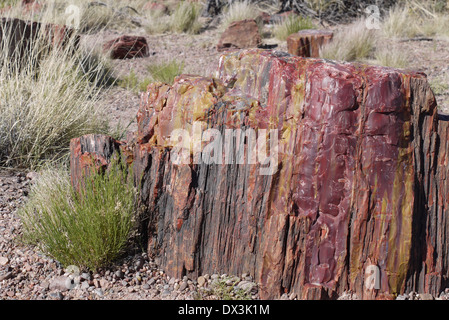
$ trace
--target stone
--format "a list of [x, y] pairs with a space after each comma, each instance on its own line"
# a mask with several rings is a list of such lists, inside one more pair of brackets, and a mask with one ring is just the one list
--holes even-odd
[[6, 274], [2, 275], [0, 275], [0, 281], [12, 279], [10, 278], [13, 278], [13, 273], [11, 272], [7, 272]]
[[114, 274], [117, 279], [122, 279], [124, 278], [124, 274], [121, 270], [117, 270]]
[[9, 259], [6, 257], [4, 257], [0, 256], [0, 266], [4, 266], [8, 264], [9, 263]]
[[419, 295], [419, 299], [422, 300], [434, 300], [434, 298], [431, 294], [427, 293], [420, 293]]
[[197, 281], [199, 286], [202, 287], [203, 287], [206, 282], [206, 280], [203, 276], [199, 276]]
[[233, 22], [232, 22], [226, 30], [222, 34], [217, 45], [217, 51], [223, 51], [231, 49], [240, 49], [256, 47], [260, 46], [262, 42], [258, 26], [255, 20], [249, 19]]
[[86, 273], [82, 273], [80, 276], [81, 278], [88, 281], [92, 280], [92, 277], [90, 273], [84, 272]]
[[[245, 291], [243, 292], [252, 293], [256, 293], [257, 291], [257, 284], [253, 283], [254, 282], [246, 281], [247, 280], [239, 282], [235, 288], [238, 289]], [[294, 294], [296, 293], [292, 293], [291, 296]], [[292, 300], [294, 299], [289, 299]], [[296, 295], [295, 296], [296, 298]]]
[[100, 288], [98, 288], [94, 290], [94, 292], [97, 296], [102, 297], [104, 296], [104, 291]]
[[185, 290], [188, 286], [188, 283], [185, 281], [181, 282], [181, 283], [179, 287], [179, 291], [181, 291], [181, 292]]
[[143, 258], [142, 257], [138, 257], [134, 262], [134, 266], [137, 271], [142, 269], [142, 266], [143, 268], [145, 262]]
[[[105, 170], [109, 164], [109, 160], [115, 152], [119, 150], [120, 146], [119, 142], [118, 142], [111, 137], [93, 134], [71, 140], [70, 147], [71, 156], [70, 160], [71, 176], [71, 183], [78, 192], [84, 186], [83, 182], [85, 178], [91, 174], [91, 167], [98, 171]], [[121, 273], [117, 270], [116, 275]], [[91, 143], [93, 139], [95, 142]]]
[[150, 278], [148, 281], [148, 285], [153, 286], [151, 285], [155, 284], [156, 280], [155, 278]]
[[50, 282], [49, 289], [53, 291], [54, 290], [59, 290], [57, 291], [64, 292], [73, 289], [75, 285], [74, 280], [64, 276], [58, 276]]
[[128, 59], [145, 57], [149, 55], [149, 49], [147, 41], [145, 37], [124, 35], [119, 37], [112, 40], [106, 42], [103, 46], [103, 50], [109, 54], [111, 59]]
[[99, 284], [101, 288], [106, 289], [109, 287], [109, 282], [105, 279], [100, 279]]
[[318, 58], [320, 54], [321, 47], [328, 43], [332, 40], [333, 36], [333, 32], [329, 30], [322, 30], [309, 29], [305, 30], [302, 30], [296, 33], [290, 35], [287, 39], [287, 49], [290, 54], [303, 57], [309, 57]]
[[[143, 95], [137, 118], [137, 132], [125, 142], [109, 140], [104, 136], [84, 136], [71, 141], [71, 157], [78, 166], [81, 155], [100, 157], [107, 168], [109, 150], [114, 148], [129, 160], [140, 190], [138, 202], [148, 223], [140, 228], [148, 234], [147, 251], [170, 277], [198, 279], [199, 275], [207, 273], [251, 274], [259, 285], [260, 299], [277, 299], [287, 290], [286, 299], [294, 292], [297, 299], [335, 299], [344, 292], [351, 292], [362, 299], [394, 299], [396, 295], [416, 291], [435, 295], [441, 291], [448, 276], [449, 252], [445, 243], [449, 241], [448, 214], [447, 155], [449, 151], [449, 123], [438, 120], [436, 102], [425, 75], [419, 72], [369, 65], [331, 62], [320, 59], [299, 57], [272, 50], [249, 49], [229, 52], [221, 56], [216, 78], [186, 75], [178, 76], [173, 84], [152, 83]], [[227, 152], [220, 153], [219, 144], [206, 140], [195, 142], [195, 131], [226, 137], [226, 129], [235, 134]], [[366, 270], [382, 275], [378, 290], [365, 287]], [[267, 152], [256, 162], [250, 151], [266, 138], [261, 149]], [[173, 139], [176, 132], [188, 133], [194, 141]], [[71, 164], [71, 170], [76, 178], [82, 175]]]
[[54, 292], [53, 292], [49, 294], [50, 298], [54, 300], [63, 300], [64, 297], [62, 293], [58, 291]]
[[82, 290], [86, 290], [90, 287], [88, 282], [85, 281], [81, 283], [80, 289]]
[[41, 286], [44, 290], [48, 290], [49, 289], [50, 283], [47, 281], [43, 281], [42, 283], [41, 281], [40, 288]]

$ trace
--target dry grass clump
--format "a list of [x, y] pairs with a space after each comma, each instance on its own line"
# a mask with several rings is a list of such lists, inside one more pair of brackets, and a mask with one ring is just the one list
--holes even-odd
[[171, 28], [174, 32], [183, 33], [189, 33], [194, 34], [199, 32], [202, 26], [199, 21], [201, 6], [195, 3], [187, 1], [182, 1], [177, 7], [171, 17]]
[[361, 19], [350, 26], [336, 34], [331, 42], [322, 47], [320, 51], [320, 56], [326, 59], [342, 61], [359, 61], [370, 57], [373, 53], [376, 45], [377, 35], [375, 30], [371, 30], [366, 27], [366, 20]]
[[315, 26], [310, 18], [306, 18], [296, 15], [290, 15], [281, 22], [275, 25], [273, 32], [274, 35], [278, 40], [285, 41], [290, 34], [296, 33], [301, 30], [307, 29], [311, 29], [315, 28]]
[[167, 32], [170, 31], [172, 18], [171, 16], [166, 14], [163, 12], [156, 10], [155, 11], [151, 11], [147, 13], [146, 18], [146, 22], [144, 26], [146, 32], [150, 34], [162, 34]]
[[222, 19], [221, 24], [223, 29], [227, 28], [232, 22], [248, 19], [252, 19], [256, 20], [260, 12], [258, 7], [254, 4], [246, 0], [244, 1], [236, 1], [232, 3], [227, 7], [222, 15]]
[[5, 166], [36, 167], [45, 161], [54, 160], [66, 155], [68, 150], [69, 141], [73, 138], [89, 133], [106, 133], [109, 129], [104, 117], [98, 107], [99, 93], [103, 84], [105, 68], [104, 61], [94, 58], [92, 52], [76, 49], [75, 37], [70, 38], [65, 47], [51, 45], [43, 28], [29, 49], [23, 51], [23, 56], [10, 53], [11, 28], [6, 28], [2, 36], [3, 40], [0, 52], [0, 115], [0, 165]]
[[411, 38], [421, 36], [449, 36], [449, 16], [447, 15], [447, 11], [439, 6], [440, 2], [430, 1], [421, 2], [417, 1], [406, 1], [408, 2], [398, 4], [390, 9], [389, 13], [382, 23], [382, 30], [385, 36], [395, 38]]
[[377, 64], [384, 66], [398, 68], [406, 68], [409, 64], [409, 62], [406, 54], [397, 50], [393, 50], [386, 48], [377, 48], [374, 54], [375, 62]]

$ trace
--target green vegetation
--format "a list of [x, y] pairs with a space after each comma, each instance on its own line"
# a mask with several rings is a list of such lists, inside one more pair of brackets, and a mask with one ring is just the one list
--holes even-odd
[[182, 74], [184, 67], [184, 62], [180, 63], [175, 60], [172, 60], [160, 63], [156, 63], [148, 66], [148, 70], [151, 76], [153, 81], [166, 82], [164, 83], [172, 84], [176, 76]]
[[146, 91], [146, 90], [148, 86], [152, 79], [146, 78], [141, 81], [139, 79], [134, 71], [135, 70], [131, 70], [129, 74], [121, 78], [118, 82], [119, 86], [128, 90], [134, 91], [136, 93]]
[[449, 93], [449, 84], [441, 79], [442, 78], [434, 78], [428, 82], [434, 94], [439, 95], [447, 93]]
[[99, 173], [93, 170], [85, 180], [85, 185], [79, 193], [73, 189], [70, 183], [69, 173], [63, 169], [42, 171], [37, 184], [32, 187], [29, 200], [19, 213], [23, 224], [24, 234], [24, 240], [28, 243], [37, 245], [39, 249], [51, 256], [65, 266], [74, 265], [92, 270], [106, 266], [117, 258], [126, 245], [134, 224], [133, 217], [135, 209], [135, 199], [136, 193], [132, 180], [132, 172], [127, 172], [126, 165], [114, 157], [106, 173]]
[[237, 277], [231, 276], [227, 276], [212, 281], [209, 287], [199, 289], [195, 298], [197, 300], [204, 300], [209, 298], [213, 296], [221, 300], [251, 300], [251, 292], [237, 287], [239, 280]]
[[311, 29], [316, 28], [311, 19], [302, 17], [297, 15], [290, 15], [280, 23], [275, 26], [273, 31], [274, 35], [278, 40], [285, 41], [290, 34], [296, 33], [301, 30], [307, 29]]
[[0, 3], [0, 8], [3, 8], [9, 6], [13, 6], [17, 4], [19, 0], [1, 0]]
[[251, 300], [251, 292], [245, 292], [243, 289], [237, 288], [235, 283], [231, 285], [227, 285], [227, 281], [232, 279], [232, 277], [228, 277], [215, 280], [217, 281], [212, 286], [212, 294], [216, 296], [221, 300]]

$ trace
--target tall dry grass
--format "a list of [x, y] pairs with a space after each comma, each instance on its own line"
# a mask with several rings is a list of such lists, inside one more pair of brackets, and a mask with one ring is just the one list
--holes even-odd
[[46, 31], [42, 28], [36, 38], [22, 56], [11, 51], [12, 41], [13, 28], [3, 28], [0, 56], [0, 129], [0, 166], [36, 167], [46, 161], [58, 159], [67, 154], [69, 142], [72, 138], [89, 133], [104, 133], [108, 131], [108, 123], [98, 107], [99, 95], [104, 79], [105, 63], [102, 59], [95, 59], [93, 51], [76, 49], [76, 33], [69, 39], [64, 47], [50, 44]]

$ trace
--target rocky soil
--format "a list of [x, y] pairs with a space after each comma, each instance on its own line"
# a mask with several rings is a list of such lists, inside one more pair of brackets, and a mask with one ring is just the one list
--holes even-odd
[[98, 300], [106, 299], [121, 300], [137, 300], [141, 299], [164, 300], [183, 300], [202, 299], [206, 300], [229, 299], [258, 299], [258, 286], [249, 275], [244, 274], [239, 277], [222, 274], [205, 275], [195, 279], [177, 279], [171, 278], [158, 268], [156, 264], [144, 254], [139, 253], [123, 257], [116, 265], [94, 272], [84, 272], [72, 266], [64, 268], [56, 261], [44, 255], [31, 246], [25, 245], [22, 241], [21, 223], [17, 213], [18, 208], [26, 201], [30, 186], [37, 177], [36, 173], [30, 173], [7, 171], [0, 171], [0, 299], [40, 300], [44, 299], [57, 300], [69, 299]]

